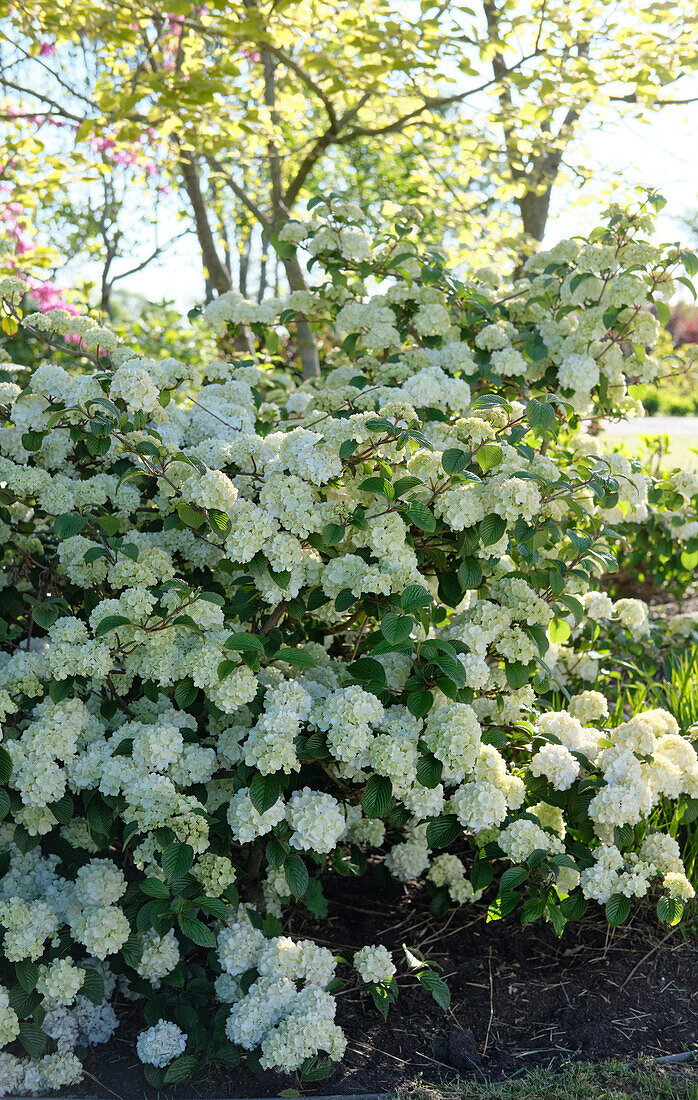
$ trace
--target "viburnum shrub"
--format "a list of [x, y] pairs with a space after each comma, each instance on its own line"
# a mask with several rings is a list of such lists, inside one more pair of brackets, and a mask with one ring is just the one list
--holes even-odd
[[[260, 305], [227, 293], [206, 306], [203, 319], [232, 345], [243, 327], [260, 357], [192, 363], [141, 358], [88, 317], [53, 311], [27, 319], [73, 368], [47, 363], [0, 385], [5, 648], [0, 678], [4, 738], [0, 760], [4, 876], [0, 884], [2, 1043], [21, 1042], [30, 1058], [0, 1054], [0, 1090], [53, 1088], [80, 1078], [75, 1046], [105, 1041], [115, 1029], [114, 990], [144, 1001], [137, 1051], [153, 1086], [180, 1079], [200, 1065], [240, 1060], [319, 1079], [346, 1048], [333, 995], [353, 975], [385, 1011], [398, 994], [395, 962], [383, 944], [367, 945], [352, 958], [282, 934], [287, 906], [305, 906], [319, 921], [328, 913], [321, 884], [326, 874], [359, 875], [378, 863], [403, 882], [425, 879], [435, 915], [480, 898], [497, 873], [488, 919], [519, 911], [523, 922], [546, 918], [558, 934], [594, 900], [617, 925], [635, 897], [656, 894], [660, 919], [675, 923], [692, 892], [676, 841], [646, 823], [663, 798], [696, 812], [698, 758], [688, 735], [665, 710], [649, 710], [610, 728], [606, 698], [594, 689], [574, 693], [563, 711], [549, 703], [574, 655], [575, 640], [604, 611], [631, 634], [642, 630], [642, 607], [599, 607], [598, 577], [614, 569], [613, 546], [649, 507], [671, 509], [679, 481], [652, 483], [636, 461], [605, 453], [585, 428], [600, 417], [631, 412], [627, 383], [652, 380], [662, 368], [649, 354], [675, 273], [698, 266], [695, 256], [649, 244], [650, 210], [610, 211], [606, 226], [529, 259], [522, 278], [503, 284], [488, 270], [465, 282], [448, 274], [438, 254], [420, 254], [418, 213], [403, 208], [390, 227], [369, 231], [359, 208], [332, 196], [283, 229], [279, 248], [303, 255], [316, 286]], [[326, 359], [321, 379], [300, 379], [288, 334], [298, 316], [311, 322]], [[22, 282], [12, 274], [0, 283], [7, 331], [21, 322]], [[409, 950], [404, 963], [443, 1005], [449, 996], [435, 970]]]

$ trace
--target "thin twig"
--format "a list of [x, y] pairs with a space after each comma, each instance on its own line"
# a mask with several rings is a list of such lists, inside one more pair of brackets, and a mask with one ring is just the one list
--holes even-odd
[[488, 961], [489, 979], [489, 985], [490, 1005], [489, 1018], [482, 1052], [483, 1058], [487, 1051], [494, 1013], [493, 992], [492, 957], [492, 948], [490, 945]]

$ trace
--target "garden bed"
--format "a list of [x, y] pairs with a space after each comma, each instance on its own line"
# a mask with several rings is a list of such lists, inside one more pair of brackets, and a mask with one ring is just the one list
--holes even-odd
[[[426, 1083], [512, 1078], [536, 1066], [556, 1069], [570, 1061], [629, 1060], [641, 1055], [654, 1058], [698, 1048], [698, 942], [679, 929], [660, 929], [638, 917], [615, 931], [591, 916], [569, 926], [561, 940], [545, 925], [520, 926], [515, 917], [486, 925], [484, 904], [455, 910], [445, 918], [432, 918], [422, 891], [406, 891], [395, 884], [375, 890], [369, 879], [328, 881], [329, 917], [320, 923], [295, 913], [290, 929], [294, 936], [312, 937], [337, 949], [382, 941], [400, 957], [402, 942], [441, 965], [452, 995], [451, 1009], [445, 1015], [415, 980], [402, 977], [400, 999], [384, 1023], [367, 995], [352, 988], [339, 994], [338, 1020], [348, 1036], [347, 1054], [330, 1078], [302, 1090], [307, 1093], [352, 1095], [384, 1092], [410, 1086], [418, 1077]], [[112, 1043], [89, 1054], [84, 1067], [91, 1076], [69, 1095], [129, 1098], [156, 1094], [146, 1085], [135, 1052], [135, 1034], [142, 1025], [138, 1004], [120, 1006], [126, 1017]], [[213, 1098], [276, 1096], [296, 1082], [275, 1072], [255, 1073], [239, 1068], [214, 1077], [195, 1080], [160, 1096]]]

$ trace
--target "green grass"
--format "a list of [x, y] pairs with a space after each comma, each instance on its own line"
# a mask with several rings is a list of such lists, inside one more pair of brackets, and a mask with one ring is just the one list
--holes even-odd
[[604, 1062], [597, 1064], [580, 1063], [568, 1067], [558, 1073], [543, 1069], [532, 1070], [519, 1079], [502, 1083], [484, 1084], [461, 1081], [454, 1085], [439, 1087], [417, 1085], [400, 1091], [397, 1100], [698, 1100], [698, 1068], [695, 1063], [691, 1066], [657, 1066], [647, 1063], [639, 1063], [629, 1066], [616, 1062]]
[[[690, 448], [695, 448], [698, 444], [698, 440], [693, 439], [690, 434], [685, 433], [669, 436], [668, 450], [662, 462], [663, 468], [668, 469], [676, 467], [698, 471], [698, 454]], [[635, 430], [629, 423], [622, 431], [605, 432], [601, 431], [600, 436], [607, 443], [613, 445], [622, 444], [627, 448], [629, 453], [646, 460], [647, 456], [647, 449], [642, 442], [642, 437], [650, 434], [646, 425], [641, 428], [642, 421], [638, 421], [638, 426]]]

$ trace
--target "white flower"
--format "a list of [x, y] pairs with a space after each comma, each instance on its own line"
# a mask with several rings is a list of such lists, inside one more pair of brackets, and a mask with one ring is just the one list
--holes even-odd
[[186, 1035], [176, 1024], [161, 1019], [158, 1023], [139, 1034], [136, 1045], [139, 1059], [143, 1062], [161, 1068], [167, 1065], [184, 1052], [186, 1045]]
[[365, 983], [376, 983], [389, 982], [396, 972], [390, 951], [384, 945], [367, 945], [355, 953], [353, 961], [353, 966]]

